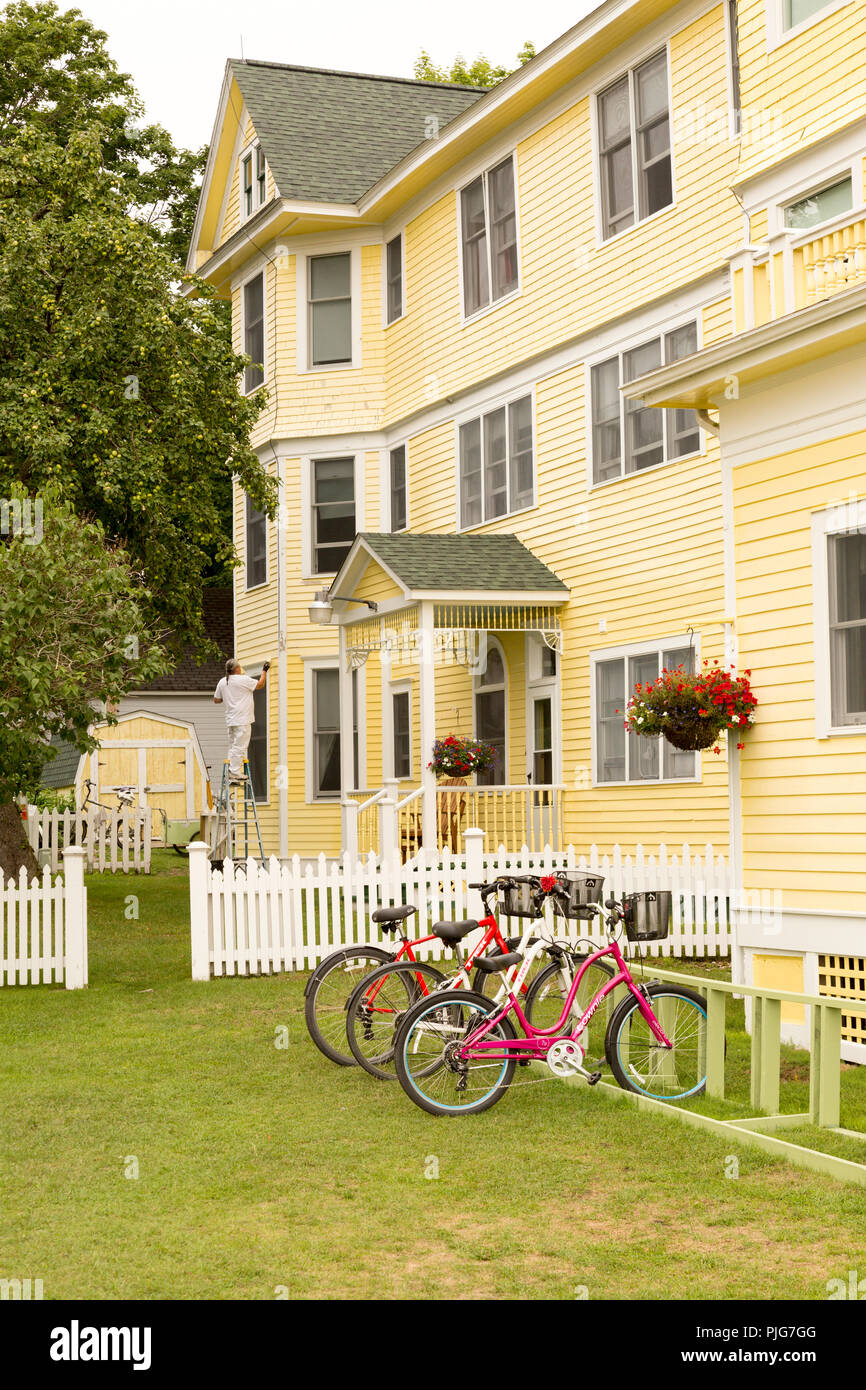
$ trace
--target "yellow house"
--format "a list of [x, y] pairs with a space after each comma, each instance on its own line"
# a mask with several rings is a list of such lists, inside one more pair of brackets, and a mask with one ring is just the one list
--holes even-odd
[[[749, 408], [751, 386], [728, 405], [740, 349], [850, 293], [849, 276], [862, 271], [866, 0], [608, 0], [492, 91], [238, 60], [227, 65], [188, 264], [232, 303], [236, 347], [252, 360], [243, 390], [268, 390], [252, 442], [280, 485], [281, 509], [275, 522], [235, 495], [235, 539], [242, 563], [234, 578], [237, 651], [249, 670], [272, 658], [268, 720], [270, 785], [260, 815], [268, 848], [283, 855], [375, 846], [384, 801], [403, 844], [446, 844], [468, 816], [505, 842], [729, 844], [759, 888], [804, 892], [804, 911], [855, 911], [857, 849], [850, 825], [823, 831], [827, 880], [810, 867], [795, 830], [764, 827], [780, 806], [792, 816], [791, 792], [772, 760], [791, 748], [779, 737], [779, 716], [804, 728], [807, 670], [805, 611], [810, 602], [790, 567], [799, 564], [802, 508], [811, 516], [816, 493], [796, 493], [772, 422], [787, 392], [805, 409], [797, 372], [810, 377], [822, 325], [795, 350], [777, 349], [792, 384]], [[736, 656], [753, 667], [762, 718], [739, 770], [727, 750], [682, 754], [626, 735], [621, 719], [632, 686], [666, 664]], [[484, 736], [498, 748], [494, 771], [481, 786], [438, 789], [427, 766], [434, 738], [451, 732]], [[842, 776], [857, 735], [834, 731], [798, 835], [820, 805], [831, 820], [852, 809], [825, 777]], [[760, 625], [782, 599], [806, 605], [783, 636]], [[694, 363], [721, 364], [704, 393], [683, 388]], [[825, 474], [856, 491], [856, 451]], [[725, 464], [728, 428], [742, 432], [743, 464]], [[841, 379], [820, 411], [834, 417]]]

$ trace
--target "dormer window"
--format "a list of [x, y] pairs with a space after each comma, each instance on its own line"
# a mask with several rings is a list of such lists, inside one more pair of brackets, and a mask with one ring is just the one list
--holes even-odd
[[244, 218], [250, 217], [266, 201], [266, 160], [261, 146], [256, 144], [241, 156], [241, 192], [242, 214]]

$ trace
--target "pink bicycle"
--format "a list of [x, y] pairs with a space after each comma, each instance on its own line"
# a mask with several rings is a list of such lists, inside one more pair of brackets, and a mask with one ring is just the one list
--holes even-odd
[[[608, 944], [584, 958], [564, 996], [560, 1015], [552, 1027], [535, 1026], [524, 1013], [518, 995], [535, 956], [545, 949], [544, 930], [536, 922], [528, 924], [519, 948], [509, 954], [477, 959], [475, 968], [487, 972], [509, 970], [508, 998], [504, 1004], [470, 991], [442, 991], [407, 1010], [394, 1042], [397, 1077], [413, 1103], [433, 1115], [475, 1114], [491, 1107], [506, 1094], [518, 1063], [544, 1063], [555, 1076], [583, 1075], [592, 1086], [602, 1074], [584, 1069], [586, 1029], [605, 998], [622, 985], [627, 992], [610, 1017], [605, 1036], [605, 1058], [621, 1087], [658, 1100], [682, 1100], [703, 1092], [706, 1079], [706, 1004], [701, 994], [669, 982], [636, 983], [617, 940], [622, 928], [631, 943], [663, 939], [670, 929], [671, 893], [630, 893], [622, 903], [587, 901], [586, 875], [571, 871], [542, 878], [538, 888], [523, 884], [524, 915], [542, 916], [549, 925], [551, 916], [601, 917], [609, 934]], [[582, 1010], [573, 1008], [584, 972], [607, 956], [616, 967]], [[600, 896], [601, 879], [594, 875], [591, 897]]]

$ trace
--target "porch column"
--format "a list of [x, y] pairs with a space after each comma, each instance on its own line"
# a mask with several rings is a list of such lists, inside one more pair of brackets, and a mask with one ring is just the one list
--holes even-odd
[[422, 800], [422, 848], [434, 851], [438, 850], [436, 780], [435, 773], [427, 765], [430, 760], [435, 736], [435, 683], [433, 601], [425, 600], [420, 604], [419, 661], [420, 745]]
[[[346, 633], [344, 625], [339, 624], [339, 699], [340, 733], [341, 805], [349, 798], [354, 779], [352, 686], [351, 675], [347, 662], [347, 652]], [[349, 831], [346, 809], [341, 809], [341, 827], [343, 848], [348, 848]]]

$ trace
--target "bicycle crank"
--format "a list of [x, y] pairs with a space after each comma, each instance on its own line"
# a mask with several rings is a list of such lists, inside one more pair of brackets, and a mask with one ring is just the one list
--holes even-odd
[[552, 1044], [545, 1059], [551, 1071], [558, 1077], [567, 1077], [575, 1075], [582, 1075], [590, 1085], [595, 1085], [601, 1078], [601, 1072], [590, 1073], [583, 1066], [585, 1051], [579, 1043], [571, 1039], [564, 1039]]

